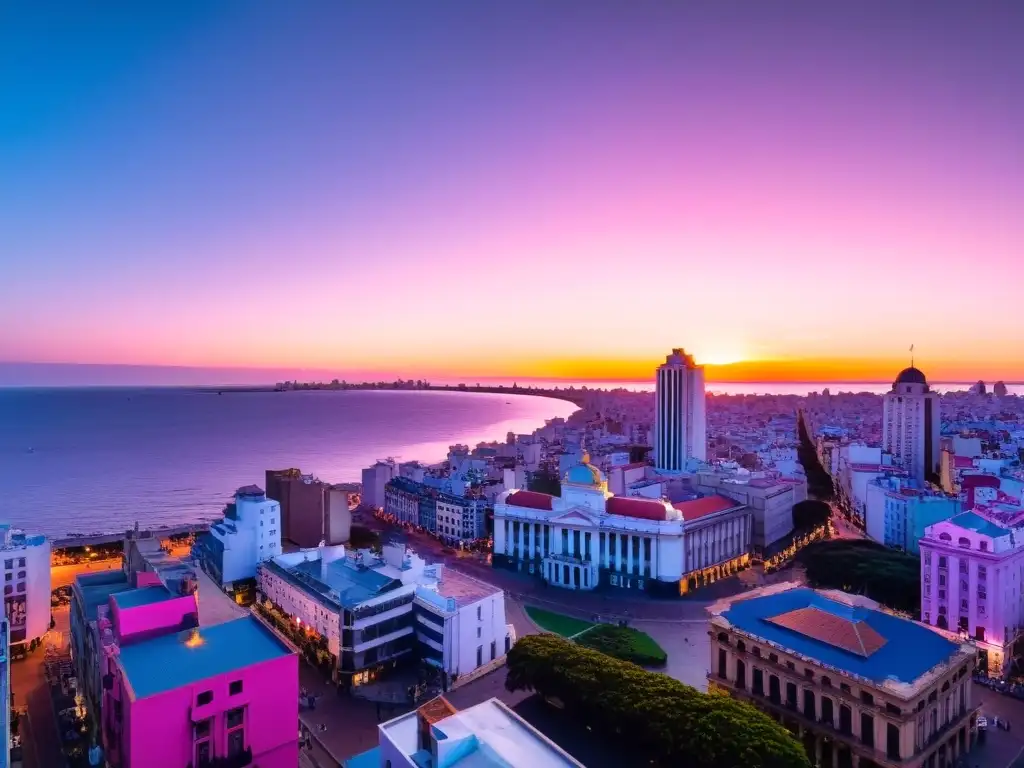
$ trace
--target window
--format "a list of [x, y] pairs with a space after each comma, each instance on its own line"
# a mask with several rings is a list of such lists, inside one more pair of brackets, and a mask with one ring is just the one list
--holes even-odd
[[831, 687], [831, 679], [827, 676], [823, 676], [821, 679], [821, 686], [824, 687]]
[[478, 639], [481, 638], [482, 634], [482, 629], [481, 627], [477, 627], [477, 635]]
[[26, 558], [23, 557], [18, 559], [18, 566], [21, 567], [25, 567], [26, 565]]
[[496, 660], [496, 641], [492, 640], [490, 646], [490, 657], [491, 661]]
[[5, 581], [9, 582], [13, 581], [13, 573], [9, 572], [8, 571], [5, 575]]
[[786, 667], [791, 670], [795, 670], [795, 663], [791, 661], [787, 661], [786, 663]]
[[17, 572], [17, 578], [20, 579], [25, 579], [26, 577], [26, 572], [24, 570]]
[[866, 704], [873, 704], [873, 698], [872, 694], [866, 691], [861, 691], [861, 701]]
[[211, 764], [213, 755], [212, 751], [211, 732], [211, 719], [206, 719], [198, 722], [194, 726], [194, 750], [195, 760], [197, 768], [202, 768]]
[[958, 540], [958, 546], [965, 548], [970, 548], [970, 540], [966, 537], [960, 537]]
[[947, 566], [947, 558], [944, 556], [940, 556], [939, 559], [939, 567], [942, 568], [946, 568]]
[[8, 569], [14, 568], [13, 567], [14, 562], [13, 559], [6, 559], [5, 562], [5, 568]]
[[245, 749], [244, 721], [245, 707], [238, 707], [228, 711], [226, 716], [228, 757], [235, 757], [241, 755]]
[[477, 647], [477, 659], [476, 666], [479, 667], [483, 664], [483, 645]]
[[229, 695], [237, 695], [242, 693], [243, 689], [243, 683], [241, 680], [237, 680], [230, 683], [229, 688]]
[[478, 620], [482, 620], [482, 606], [477, 605], [477, 618]]
[[[979, 549], [982, 551], [988, 551], [988, 541], [979, 541]], [[979, 566], [979, 573], [980, 573], [983, 566]]]
[[205, 691], [198, 694], [197, 699], [197, 705], [202, 706], [211, 703], [213, 699], [213, 695], [212, 691]]

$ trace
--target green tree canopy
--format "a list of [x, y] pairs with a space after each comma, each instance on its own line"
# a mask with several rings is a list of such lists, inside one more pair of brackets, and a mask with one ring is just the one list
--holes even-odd
[[701, 768], [810, 768], [804, 748], [780, 725], [750, 705], [719, 694], [705, 694], [666, 675], [646, 671], [632, 663], [620, 661], [552, 635], [534, 635], [521, 638], [508, 654], [506, 686], [509, 690], [533, 690], [545, 697], [558, 699], [571, 714], [597, 733], [614, 740], [625, 740], [644, 762], [657, 766], [684, 766]]
[[808, 579], [813, 586], [834, 589], [865, 595], [891, 608], [916, 614], [920, 609], [920, 557], [888, 548], [870, 540], [832, 540], [813, 543], [800, 551], [795, 559], [804, 566]]

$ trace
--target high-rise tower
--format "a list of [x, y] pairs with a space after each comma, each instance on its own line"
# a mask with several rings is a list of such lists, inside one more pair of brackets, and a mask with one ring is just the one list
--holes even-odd
[[678, 472], [684, 470], [689, 459], [706, 460], [705, 388], [703, 367], [695, 364], [693, 358], [682, 349], [673, 349], [656, 373], [656, 405], [654, 447], [656, 469], [669, 472]]
[[924, 373], [912, 365], [899, 373], [890, 392], [884, 396], [883, 411], [883, 449], [892, 454], [894, 463], [901, 466], [909, 472], [911, 476], [922, 482], [938, 471], [940, 460], [940, 407], [938, 394], [931, 392]]

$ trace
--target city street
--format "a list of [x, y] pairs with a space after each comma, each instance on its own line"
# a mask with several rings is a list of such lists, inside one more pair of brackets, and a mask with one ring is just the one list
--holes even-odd
[[64, 765], [56, 719], [44, 674], [44, 651], [47, 643], [62, 640], [66, 642], [70, 635], [68, 605], [53, 610], [55, 626], [42, 645], [24, 659], [11, 662], [10, 673], [11, 689], [14, 696], [13, 707], [18, 708], [27, 707], [28, 715], [27, 727], [22, 726], [24, 768], [58, 768]]
[[[981, 706], [981, 713], [989, 722], [985, 744], [978, 748], [970, 756], [969, 764], [991, 768], [1024, 768], [1024, 701], [992, 690], [984, 686], [975, 684], [972, 690], [972, 698], [974, 703]], [[1011, 731], [998, 730], [992, 721], [996, 717], [1011, 724]]]

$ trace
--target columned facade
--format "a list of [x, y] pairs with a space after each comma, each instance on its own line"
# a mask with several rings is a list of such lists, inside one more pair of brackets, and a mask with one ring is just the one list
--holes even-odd
[[[665, 501], [615, 497], [600, 490], [585, 491], [580, 484], [567, 486], [560, 497], [521, 491], [507, 493], [496, 501], [493, 564], [536, 575], [551, 585], [569, 589], [590, 590], [599, 588], [644, 590], [675, 597], [697, 587], [728, 576], [749, 565], [752, 522], [750, 511], [743, 505], [721, 497], [685, 502], [675, 507]], [[702, 505], [689, 519], [689, 503]]]
[[974, 651], [968, 646], [949, 645], [955, 650], [950, 657], [914, 681], [871, 681], [773, 643], [712, 617], [709, 687], [751, 703], [788, 728], [803, 743], [812, 764], [823, 768], [882, 767], [946, 768], [971, 749], [976, 741], [978, 708], [971, 703]]

